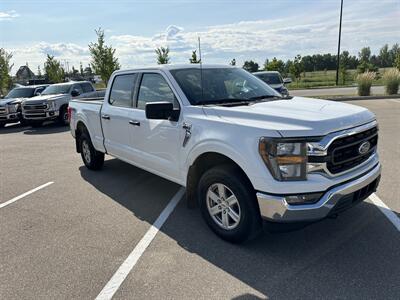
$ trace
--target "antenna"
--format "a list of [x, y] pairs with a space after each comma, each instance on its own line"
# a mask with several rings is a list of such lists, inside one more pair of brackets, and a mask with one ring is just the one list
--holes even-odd
[[199, 53], [200, 73], [200, 77], [201, 93], [201, 100], [203, 103], [204, 99], [203, 84], [203, 74], [202, 63], [201, 46], [200, 36], [198, 36], [198, 41]]

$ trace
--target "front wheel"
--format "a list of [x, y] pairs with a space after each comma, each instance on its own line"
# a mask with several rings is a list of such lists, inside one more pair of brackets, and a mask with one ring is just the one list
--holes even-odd
[[223, 239], [235, 243], [241, 243], [254, 237], [261, 231], [262, 225], [259, 209], [256, 200], [255, 193], [248, 180], [235, 166], [225, 165], [227, 166], [217, 166], [205, 172], [200, 180], [198, 188], [198, 198], [201, 211], [204, 218], [208, 226], [219, 236]]
[[81, 136], [80, 139], [80, 150], [82, 159], [85, 165], [88, 169], [95, 170], [100, 170], [102, 167], [104, 163], [104, 153], [98, 151], [94, 148], [89, 136], [85, 131]]
[[68, 110], [65, 106], [60, 109], [58, 120], [60, 124], [60, 125], [67, 126], [69, 125]]

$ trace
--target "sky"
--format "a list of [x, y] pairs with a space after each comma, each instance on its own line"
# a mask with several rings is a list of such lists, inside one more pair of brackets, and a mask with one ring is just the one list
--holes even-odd
[[[37, 0], [0, 0], [0, 47], [13, 54], [14, 67], [12, 73], [16, 72], [19, 66], [27, 64], [36, 74], [38, 65], [42, 67], [47, 54], [53, 55], [63, 63], [78, 68], [80, 63], [85, 67], [91, 62], [87, 44], [96, 40], [95, 29], [100, 27], [105, 30], [106, 42], [116, 48], [116, 53], [123, 69], [143, 66], [154, 65], [156, 61], [154, 49], [160, 46], [168, 46], [170, 50], [171, 63], [188, 63], [192, 50], [196, 49], [199, 35], [201, 39], [203, 63], [219, 63], [228, 64], [234, 57], [239, 65], [250, 58], [262, 65], [266, 58], [292, 59], [296, 54], [337, 53], [337, 48], [340, 0], [273, 0], [265, 1], [247, 0], [232, 1], [216, 0], [191, 1], [176, 0], [172, 1], [96, 0]], [[400, 43], [400, 0], [344, 0], [342, 34], [342, 50], [347, 50], [356, 56], [360, 48], [369, 45], [374, 54], [385, 44]]]

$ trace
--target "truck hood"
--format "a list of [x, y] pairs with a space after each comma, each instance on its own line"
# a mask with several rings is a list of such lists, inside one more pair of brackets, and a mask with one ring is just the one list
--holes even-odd
[[21, 103], [21, 101], [25, 98], [8, 98], [4, 99], [1, 99], [0, 102], [0, 106], [4, 106], [8, 104], [14, 104]]
[[282, 137], [322, 136], [332, 132], [341, 130], [367, 123], [375, 119], [375, 115], [365, 108], [340, 102], [331, 101], [300, 97], [295, 97], [291, 99], [256, 103], [246, 106], [239, 106], [229, 107], [217, 106], [213, 107], [214, 113], [224, 120], [246, 126], [250, 126], [268, 130], [277, 130]]
[[55, 100], [68, 97], [70, 96], [67, 94], [53, 94], [51, 95], [41, 95], [33, 97], [24, 101], [24, 104], [33, 104], [42, 103], [48, 100]]

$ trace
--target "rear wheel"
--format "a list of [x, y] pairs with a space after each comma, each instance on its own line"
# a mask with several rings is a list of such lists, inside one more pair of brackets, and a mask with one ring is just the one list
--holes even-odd
[[80, 150], [82, 159], [85, 165], [88, 169], [95, 170], [100, 170], [102, 167], [104, 163], [104, 153], [97, 151], [93, 146], [90, 138], [87, 132], [83, 132], [80, 138]]
[[221, 238], [234, 243], [241, 243], [256, 236], [261, 231], [262, 225], [261, 219], [254, 191], [247, 179], [235, 166], [226, 165], [215, 167], [204, 173], [200, 180], [198, 188], [198, 195], [200, 208], [203, 216], [208, 226]]

